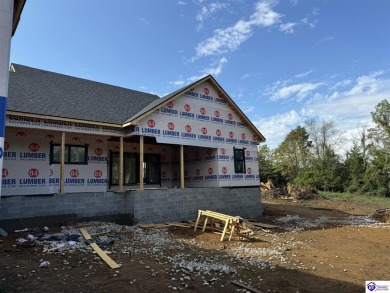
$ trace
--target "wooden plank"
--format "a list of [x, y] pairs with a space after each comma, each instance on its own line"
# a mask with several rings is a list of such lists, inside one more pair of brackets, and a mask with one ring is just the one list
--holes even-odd
[[232, 284], [239, 287], [243, 288], [251, 292], [258, 293], [262, 293], [262, 292], [258, 290], [242, 284], [243, 283], [240, 283], [236, 281], [231, 281]]
[[90, 245], [96, 252], [106, 263], [108, 265], [113, 269], [116, 269], [121, 267], [121, 265], [120, 265], [115, 262], [102, 250], [101, 249], [96, 243], [91, 243]]
[[179, 227], [188, 228], [192, 228], [193, 226], [189, 224], [180, 223], [176, 222], [172, 223], [168, 223], [169, 226]]
[[[114, 261], [95, 243], [90, 243], [90, 245], [94, 250], [106, 263], [108, 265], [113, 269], [116, 269], [122, 267]], [[84, 228], [79, 228], [80, 231], [86, 240], [88, 240], [92, 239], [90, 235]]]
[[167, 224], [143, 224], [139, 225], [139, 227], [145, 229], [154, 228], [158, 229], [156, 228], [167, 228], [170, 226]]
[[271, 229], [276, 228], [278, 228], [278, 226], [270, 224], [259, 222], [255, 222], [249, 221], [249, 224], [253, 226], [257, 226], [259, 227]]
[[90, 240], [91, 238], [90, 234], [83, 228], [81, 228], [79, 229], [82, 234], [86, 240]]
[[104, 232], [97, 233], [91, 234], [89, 235], [92, 237], [102, 235], [109, 233], [110, 233], [110, 231], [106, 231]]

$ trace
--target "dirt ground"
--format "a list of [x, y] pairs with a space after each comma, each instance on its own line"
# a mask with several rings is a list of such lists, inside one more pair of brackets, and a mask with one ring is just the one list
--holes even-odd
[[[85, 227], [90, 233], [111, 230], [103, 240], [114, 240], [114, 244], [106, 248], [111, 258], [123, 266], [118, 269], [110, 269], [91, 249], [88, 244], [82, 242], [72, 245], [68, 244], [59, 250], [44, 253], [43, 248], [53, 245], [50, 241], [34, 240], [17, 244], [19, 237], [27, 238], [28, 232], [11, 233], [6, 237], [0, 237], [0, 292], [172, 292], [176, 291], [191, 292], [246, 292], [246, 290], [234, 285], [230, 281], [236, 281], [262, 292], [364, 292], [365, 280], [390, 280], [390, 225], [377, 223], [369, 215], [381, 207], [372, 205], [359, 206], [350, 202], [320, 199], [311, 201], [295, 202], [284, 200], [271, 200], [263, 201], [265, 209], [264, 217], [255, 220], [279, 226], [271, 230], [256, 229], [250, 240], [239, 240], [236, 236], [230, 241], [219, 242], [220, 235], [186, 228], [175, 227], [156, 229], [145, 229], [101, 223]], [[77, 233], [78, 229], [71, 227], [51, 227], [45, 235], [53, 235], [57, 232], [67, 235]], [[50, 267], [39, 268], [42, 261], [49, 261]]]

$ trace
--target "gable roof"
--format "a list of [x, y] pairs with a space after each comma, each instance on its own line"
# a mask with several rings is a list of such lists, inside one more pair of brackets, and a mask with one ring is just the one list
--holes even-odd
[[12, 111], [33, 114], [98, 122], [118, 124], [122, 125], [130, 117], [140, 111], [155, 100], [159, 100], [159, 96], [97, 82], [56, 73], [15, 64], [13, 64], [14, 71], [10, 71], [9, 78], [9, 87], [7, 107], [7, 111]]
[[136, 125], [142, 119], [168, 103], [178, 98], [188, 91], [205, 82], [211, 83], [220, 95], [226, 99], [227, 103], [258, 137], [260, 142], [264, 142], [266, 139], [210, 74], [199, 80], [173, 92], [161, 98], [155, 95], [111, 85], [38, 69], [12, 63], [13, 70], [9, 73], [9, 88], [7, 106], [7, 111], [21, 113], [28, 115], [41, 115], [45, 117], [80, 120], [84, 122], [112, 123], [119, 127], [132, 125]]
[[218, 83], [211, 75], [208, 75], [203, 78], [180, 89], [158, 100], [156, 100], [146, 107], [134, 115], [129, 119], [125, 122], [125, 126], [134, 124], [138, 124], [138, 121], [151, 114], [158, 109], [166, 105], [167, 102], [173, 101], [181, 96], [188, 91], [204, 82], [209, 82], [216, 88], [218, 93], [226, 99], [228, 105], [235, 111], [242, 121], [246, 123], [251, 130], [259, 137], [259, 142], [265, 142], [266, 140], [264, 136], [261, 133], [248, 118], [229, 96]]

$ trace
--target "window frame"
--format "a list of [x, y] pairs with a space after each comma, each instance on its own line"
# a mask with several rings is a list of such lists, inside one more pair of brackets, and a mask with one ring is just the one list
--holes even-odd
[[[65, 154], [67, 151], [67, 157], [65, 157], [65, 161], [64, 164], [71, 165], [88, 165], [88, 149], [89, 145], [87, 144], [82, 145], [70, 144], [65, 144]], [[72, 156], [72, 148], [84, 148], [84, 158], [82, 162], [77, 161], [73, 161], [71, 160]], [[58, 146], [61, 150], [61, 144], [55, 144], [51, 142], [50, 145], [50, 154], [49, 158], [50, 162], [49, 165], [56, 164], [61, 164], [60, 160], [58, 161], [54, 160], [54, 148]]]
[[[234, 165], [234, 170], [236, 174], [246, 174], [246, 163], [245, 152], [246, 148], [239, 148], [233, 147]], [[238, 162], [242, 162], [242, 169], [239, 169], [236, 167], [236, 163], [240, 163]], [[242, 159], [239, 159], [237, 153], [236, 155], [236, 151], [242, 152]]]

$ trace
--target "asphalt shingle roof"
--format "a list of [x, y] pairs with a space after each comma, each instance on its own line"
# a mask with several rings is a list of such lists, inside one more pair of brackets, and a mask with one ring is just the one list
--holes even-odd
[[13, 64], [15, 72], [10, 71], [9, 78], [9, 86], [7, 110], [12, 111], [83, 120], [118, 124], [122, 124], [137, 113], [153, 102], [160, 100], [158, 96], [146, 93], [79, 78], [42, 70], [20, 65]]

